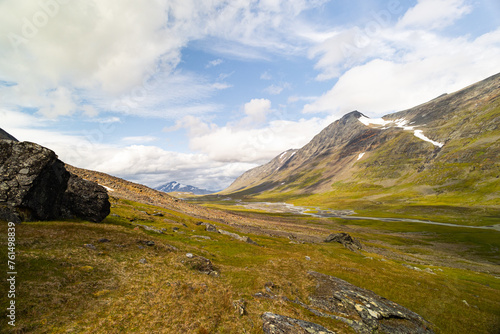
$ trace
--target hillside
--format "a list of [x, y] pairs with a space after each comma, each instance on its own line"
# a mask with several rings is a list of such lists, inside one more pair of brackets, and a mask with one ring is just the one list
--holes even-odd
[[277, 157], [267, 164], [246, 172], [221, 193], [233, 197], [294, 199], [299, 203], [311, 203], [304, 198], [316, 193], [315, 202], [328, 206], [342, 205], [341, 198], [349, 201], [356, 198], [368, 205], [372, 203], [388, 203], [443, 204], [496, 207], [500, 205], [500, 112], [500, 73], [452, 94], [446, 94], [417, 107], [384, 116], [380, 119], [370, 119], [358, 111], [350, 112], [327, 127], [306, 145], [292, 154], [285, 154], [284, 159]]
[[[227, 212], [191, 204], [150, 188], [102, 173], [65, 166], [74, 174], [107, 187], [112, 205], [110, 214], [100, 225], [82, 220], [29, 222], [16, 226], [18, 270], [21, 274], [16, 297], [17, 317], [15, 328], [0, 324], [0, 331], [8, 333], [31, 332], [115, 333], [122, 332], [159, 333], [365, 333], [377, 330], [384, 333], [494, 333], [500, 321], [498, 237], [499, 231], [457, 227], [425, 226], [425, 232], [419, 224], [377, 225], [369, 221], [354, 222], [321, 218], [304, 218], [294, 215], [275, 215], [256, 212]], [[336, 242], [339, 230], [352, 236]], [[7, 305], [6, 293], [0, 297], [0, 305]], [[8, 282], [4, 280], [0, 287], [7, 292]], [[0, 253], [1, 259], [6, 261], [6, 253]], [[0, 246], [8, 247], [3, 237]]]

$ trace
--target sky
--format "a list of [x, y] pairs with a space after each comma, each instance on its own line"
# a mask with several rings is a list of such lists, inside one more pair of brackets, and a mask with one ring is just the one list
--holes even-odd
[[48, 0], [34, 1], [0, 0], [0, 127], [22, 141], [32, 141], [54, 150], [62, 161], [78, 167], [95, 170], [153, 187], [172, 181], [213, 190], [222, 190], [246, 170], [265, 163], [285, 150], [302, 147], [325, 127], [349, 111], [357, 110], [372, 118], [415, 106], [445, 93], [450, 93], [500, 72], [500, 2], [496, 0], [190, 0]]

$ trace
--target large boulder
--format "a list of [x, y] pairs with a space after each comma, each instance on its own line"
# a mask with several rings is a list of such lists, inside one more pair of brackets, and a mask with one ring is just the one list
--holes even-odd
[[274, 314], [270, 312], [267, 312], [262, 315], [263, 325], [263, 332], [266, 334], [335, 334], [335, 333], [319, 325], [314, 323], [292, 318], [277, 314]]
[[318, 316], [327, 317], [345, 322], [349, 325], [358, 333], [362, 334], [377, 333], [400, 334], [432, 334], [431, 324], [419, 315], [408, 309], [394, 302], [384, 298], [369, 290], [363, 289], [338, 278], [312, 271], [308, 273], [312, 278], [316, 280], [316, 288], [314, 294], [309, 297], [310, 305], [302, 305]]
[[331, 234], [323, 241], [326, 242], [337, 242], [342, 244], [343, 246], [352, 251], [360, 250], [362, 248], [362, 244], [356, 239], [351, 237], [349, 234], [345, 233], [337, 233], [335, 234]]
[[20, 142], [2, 139], [0, 143], [0, 220], [5, 220], [17, 222], [39, 220], [48, 220], [70, 218], [79, 218], [96, 222], [100, 222], [109, 214], [110, 206], [106, 190], [97, 184], [81, 179], [69, 173], [53, 151], [34, 143], [28, 142]]

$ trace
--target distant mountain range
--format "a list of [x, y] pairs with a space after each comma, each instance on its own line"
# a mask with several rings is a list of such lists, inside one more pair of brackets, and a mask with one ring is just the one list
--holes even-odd
[[192, 193], [196, 195], [205, 195], [209, 194], [214, 193], [214, 191], [206, 190], [207, 189], [202, 189], [189, 185], [184, 185], [178, 182], [174, 181], [167, 183], [159, 186], [153, 189], [168, 193], [173, 192], [183, 192]]
[[355, 198], [373, 204], [388, 201], [407, 203], [425, 200], [432, 204], [444, 200], [456, 205], [463, 203], [478, 205], [499, 205], [500, 192], [500, 73], [452, 94], [444, 94], [426, 103], [410, 109], [390, 114], [378, 119], [371, 119], [357, 111], [350, 112], [324, 129], [302, 148], [284, 152], [266, 164], [245, 172], [221, 193], [236, 196], [258, 196], [273, 198], [303, 198], [312, 194], [324, 194], [314, 198], [325, 204], [335, 204]]

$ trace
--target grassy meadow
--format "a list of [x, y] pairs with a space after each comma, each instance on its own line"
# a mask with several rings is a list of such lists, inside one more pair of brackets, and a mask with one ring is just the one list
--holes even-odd
[[[269, 223], [254, 233], [245, 233], [228, 224], [193, 217], [167, 209], [119, 199], [113, 199], [112, 214], [101, 224], [77, 221], [33, 222], [17, 225], [17, 266], [16, 327], [7, 326], [5, 310], [0, 333], [262, 333], [261, 314], [268, 311], [317, 323], [337, 333], [355, 333], [352, 329], [342, 322], [316, 316], [293, 301], [307, 302], [315, 284], [306, 273], [311, 270], [335, 276], [394, 301], [419, 314], [432, 323], [436, 333], [496, 333], [500, 325], [500, 276], [498, 252], [500, 245], [500, 232], [438, 226], [425, 226], [425, 232], [420, 224], [393, 224], [374, 221], [350, 221], [338, 219], [324, 219], [241, 211], [237, 214], [268, 218]], [[319, 239], [337, 231], [347, 231], [363, 243], [363, 250], [355, 253], [337, 243], [307, 242], [283, 235], [303, 232]], [[187, 253], [208, 258], [216, 271], [208, 275], [193, 269], [188, 262]], [[258, 245], [246, 243], [218, 233], [205, 231], [205, 226], [196, 224], [201, 221], [212, 223], [218, 228], [251, 237]], [[6, 224], [2, 224], [1, 248], [7, 249]], [[6, 294], [1, 294], [1, 306], [4, 311], [8, 302]], [[243, 315], [234, 307], [237, 303], [246, 305]], [[162, 230], [163, 234], [145, 230], [143, 225]], [[2, 291], [8, 291], [6, 280], [2, 280]], [[1, 251], [1, 261], [7, 262], [6, 253]], [[258, 291], [273, 298], [255, 296]]]

